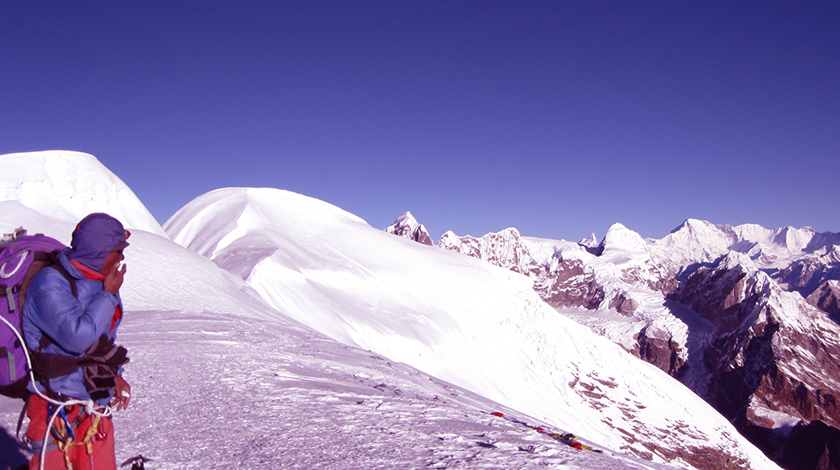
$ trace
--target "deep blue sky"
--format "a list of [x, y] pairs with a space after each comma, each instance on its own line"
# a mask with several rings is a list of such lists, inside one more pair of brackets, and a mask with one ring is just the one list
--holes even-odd
[[810, 225], [819, 231], [840, 232], [840, 2], [833, 0], [793, 1], [581, 1], [523, 2], [390, 1], [376, 2], [64, 1], [10, 0], [0, 2], [0, 153], [60, 149], [90, 152], [124, 180], [162, 223], [194, 197], [223, 186], [280, 187], [331, 202], [382, 229], [408, 209], [438, 238], [446, 230], [478, 236], [514, 225], [525, 235], [576, 240], [595, 232], [599, 238], [617, 221], [647, 237], [661, 238], [688, 217], [728, 224], [757, 223], [769, 228]]

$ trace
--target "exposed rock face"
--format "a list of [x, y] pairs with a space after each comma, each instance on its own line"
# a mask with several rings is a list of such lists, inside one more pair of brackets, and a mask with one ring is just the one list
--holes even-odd
[[840, 323], [840, 281], [834, 280], [830, 280], [825, 282], [816, 290], [806, 298], [807, 302], [823, 311], [827, 312], [835, 322]]
[[790, 443], [780, 430], [799, 422], [821, 421], [837, 432], [840, 425], [840, 408], [837, 401], [840, 396], [840, 366], [836, 358], [840, 356], [840, 327], [796, 294], [783, 291], [768, 275], [760, 271], [743, 255], [732, 253], [722, 258], [714, 267], [701, 268], [689, 277], [680, 290], [671, 296], [690, 306], [717, 327], [703, 351], [703, 359], [711, 374], [707, 388], [694, 390], [709, 402], [765, 451]]
[[605, 298], [605, 293], [602, 287], [598, 284], [592, 271], [587, 269], [581, 260], [557, 258], [554, 266], [545, 266], [535, 274], [535, 290], [540, 294], [541, 298], [554, 307], [583, 307], [587, 309], [594, 309], [599, 307]]
[[[440, 248], [458, 252], [490, 263], [497, 266], [528, 276], [534, 281], [534, 288], [546, 302], [555, 307], [583, 307], [589, 309], [598, 308], [605, 299], [605, 292], [597, 282], [591, 268], [587, 268], [580, 259], [564, 258], [561, 253], [555, 252], [546, 260], [536, 260], [531, 254], [518, 231], [514, 228], [509, 228], [500, 232], [487, 234], [479, 238], [467, 235], [460, 237], [450, 231], [446, 232], [437, 243]], [[405, 212], [385, 231], [429, 245], [433, 244], [424, 227], [411, 216], [410, 212]], [[623, 312], [633, 312], [638, 305], [632, 298], [624, 297], [617, 300], [616, 308]], [[580, 245], [584, 249], [591, 249], [597, 246], [594, 235], [585, 241], [588, 245]]]
[[644, 327], [637, 336], [639, 345], [638, 354], [640, 358], [656, 366], [670, 375], [678, 379], [686, 372], [688, 366], [680, 355], [683, 345], [674, 340], [670, 333], [666, 330], [658, 328], [653, 323]]
[[581, 260], [564, 258], [560, 252], [555, 252], [546, 260], [538, 261], [531, 254], [518, 231], [512, 227], [497, 233], [491, 233], [479, 238], [468, 236], [460, 237], [449, 231], [442, 236], [438, 246], [442, 248], [460, 253], [489, 262], [495, 265], [530, 277], [534, 282], [534, 288], [546, 302], [555, 307], [576, 307], [580, 306], [590, 309], [597, 308], [604, 300], [604, 291], [597, 283], [592, 269], [587, 269]]
[[395, 220], [393, 224], [385, 229], [386, 232], [394, 234], [398, 236], [404, 237], [425, 245], [433, 246], [434, 244], [431, 237], [425, 227], [416, 220], [408, 210]]
[[521, 236], [515, 228], [509, 228], [497, 233], [491, 233], [479, 238], [469, 236], [459, 237], [450, 231], [446, 232], [439, 241], [438, 246], [445, 249], [462, 253], [488, 262], [494, 265], [526, 275], [536, 274], [540, 269], [528, 251], [521, 243]]
[[798, 292], [804, 297], [808, 297], [828, 280], [836, 280], [840, 279], [840, 267], [835, 264], [830, 264], [826, 262], [827, 257], [809, 257], [793, 262], [787, 267], [772, 276], [783, 286], [790, 290]]
[[625, 292], [621, 292], [612, 299], [609, 303], [609, 308], [614, 309], [619, 313], [628, 316], [633, 314], [639, 306], [639, 303]]

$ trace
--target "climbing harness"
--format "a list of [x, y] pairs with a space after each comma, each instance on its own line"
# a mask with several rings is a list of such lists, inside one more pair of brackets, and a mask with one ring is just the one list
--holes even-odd
[[[65, 429], [67, 429], [65, 439], [57, 441], [57, 448], [63, 452], [65, 457], [65, 465], [68, 470], [74, 470], [70, 456], [71, 447], [84, 445], [89, 456], [93, 454], [93, 438], [99, 434], [99, 423], [102, 417], [98, 415], [93, 415], [92, 423], [87, 430], [83, 439], [76, 441], [74, 434], [69, 424]], [[67, 423], [66, 414], [63, 418], [63, 422]], [[81, 411], [79, 416], [82, 416]]]

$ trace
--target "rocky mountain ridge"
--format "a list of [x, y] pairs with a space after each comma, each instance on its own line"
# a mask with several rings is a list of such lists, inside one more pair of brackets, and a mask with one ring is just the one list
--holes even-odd
[[[446, 232], [437, 246], [462, 253], [528, 276], [539, 295], [557, 310], [583, 323], [683, 382], [732, 421], [741, 432], [786, 468], [836, 468], [840, 466], [801, 467], [802, 462], [828, 462], [840, 459], [840, 449], [832, 439], [840, 430], [836, 400], [840, 391], [840, 368], [834, 358], [840, 357], [840, 301], [840, 234], [788, 227], [771, 230], [752, 224], [733, 227], [690, 219], [661, 240], [646, 239], [616, 223], [596, 247], [590, 238], [577, 243], [524, 237], [513, 227], [479, 238]], [[793, 445], [798, 436], [815, 434], [826, 439], [806, 456], [802, 448]]]
[[394, 234], [398, 236], [404, 237], [425, 245], [434, 245], [431, 237], [425, 227], [421, 224], [407, 211], [403, 214], [390, 226], [386, 228], [386, 232]]

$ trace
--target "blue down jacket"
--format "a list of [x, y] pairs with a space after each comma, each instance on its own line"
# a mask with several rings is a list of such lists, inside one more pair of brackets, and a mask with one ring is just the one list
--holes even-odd
[[[94, 343], [103, 334], [114, 340], [120, 320], [116, 322], [111, 332], [111, 323], [117, 306], [123, 311], [118, 292], [116, 296], [104, 290], [102, 281], [89, 280], [71, 263], [65, 251], [58, 254], [58, 260], [71, 276], [76, 279], [78, 298], [73, 296], [70, 284], [57, 270], [50, 268], [42, 269], [33, 279], [28, 290], [22, 312], [22, 328], [27, 346], [33, 351], [40, 346], [41, 337], [45, 334], [54, 341], [40, 352], [68, 356], [81, 357]], [[53, 391], [73, 398], [87, 400], [90, 396], [84, 385], [83, 370], [79, 368], [71, 374], [49, 380]], [[111, 397], [98, 401], [103, 406]], [[44, 392], [42, 384], [37, 385]], [[29, 390], [34, 391], [30, 382]]]

